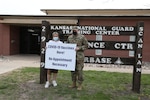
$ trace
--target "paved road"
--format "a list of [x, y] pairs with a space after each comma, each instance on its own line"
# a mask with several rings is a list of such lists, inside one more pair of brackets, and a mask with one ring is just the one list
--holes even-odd
[[[3, 56], [5, 57], [0, 56], [0, 74], [2, 74], [16, 69], [24, 67], [40, 67], [40, 56], [38, 55], [14, 55], [12, 56]], [[120, 67], [112, 65], [97, 65], [89, 64], [85, 64], [84, 70], [94, 70], [101, 71], [116, 72], [131, 73], [133, 73], [133, 67], [131, 66], [120, 66]], [[150, 68], [144, 67], [142, 71], [142, 73], [146, 74], [150, 74]]]

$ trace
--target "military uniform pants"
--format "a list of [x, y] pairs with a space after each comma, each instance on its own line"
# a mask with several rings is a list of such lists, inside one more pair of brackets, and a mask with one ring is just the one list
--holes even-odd
[[84, 64], [84, 60], [76, 60], [76, 62], [75, 71], [71, 71], [72, 81], [74, 82], [78, 81], [77, 82], [81, 84], [83, 81], [83, 70]]

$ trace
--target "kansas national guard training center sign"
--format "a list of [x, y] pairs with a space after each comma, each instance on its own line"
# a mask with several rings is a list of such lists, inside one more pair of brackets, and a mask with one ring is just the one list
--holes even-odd
[[[109, 36], [129, 36], [134, 37], [134, 40], [130, 41], [103, 41], [96, 38], [96, 40], [88, 40], [88, 44], [89, 44], [88, 50], [94, 50], [99, 52], [99, 50], [115, 50], [128, 51], [132, 51], [133, 53], [132, 57], [120, 57], [122, 56], [115, 57], [112, 55], [106, 56], [100, 55], [96, 55], [86, 56], [85, 59], [85, 63], [105, 64], [114, 64], [133, 65], [133, 75], [132, 90], [135, 92], [139, 93], [140, 91], [141, 72], [142, 68], [141, 69], [142, 61], [142, 53], [143, 43], [144, 27], [144, 23], [142, 22], [138, 22], [137, 25], [133, 26], [77, 26], [79, 30], [79, 33], [85, 35], [96, 35], [96, 37], [101, 35], [101, 36], [105, 35], [106, 37]], [[46, 80], [46, 73], [45, 68], [54, 68], [58, 67], [58, 69], [73, 70], [74, 70], [73, 66], [71, 65], [75, 65], [75, 63], [72, 58], [73, 56], [74, 58], [75, 53], [68, 54], [68, 52], [72, 52], [76, 50], [70, 49], [66, 49], [60, 47], [64, 47], [69, 46], [60, 44], [59, 45], [55, 44], [52, 44], [57, 46], [53, 47], [51, 43], [46, 45], [50, 47], [46, 50], [45, 51], [46, 43], [50, 38], [50, 35], [55, 31], [61, 33], [61, 40], [65, 42], [68, 36], [72, 31], [72, 26], [63, 25], [65, 26], [57, 25], [51, 25], [46, 21], [42, 21], [41, 43], [41, 54], [40, 73], [40, 83], [44, 83]], [[74, 46], [72, 45], [73, 47], [71, 48], [75, 48], [75, 44]], [[67, 56], [70, 55], [71, 59]], [[62, 56], [59, 55], [64, 55], [62, 59]], [[46, 54], [46, 59], [45, 56], [45, 52]], [[119, 61], [121, 62], [116, 62]]]

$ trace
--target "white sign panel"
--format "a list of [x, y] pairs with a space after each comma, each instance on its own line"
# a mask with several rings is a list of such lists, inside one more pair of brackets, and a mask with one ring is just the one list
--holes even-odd
[[75, 47], [76, 49], [76, 44], [72, 44], [56, 43], [58, 42], [54, 43], [55, 42], [49, 43], [50, 42], [46, 43], [46, 49], [45, 64], [45, 68], [48, 69], [54, 69], [67, 70], [74, 71], [75, 69], [76, 58], [76, 54]]

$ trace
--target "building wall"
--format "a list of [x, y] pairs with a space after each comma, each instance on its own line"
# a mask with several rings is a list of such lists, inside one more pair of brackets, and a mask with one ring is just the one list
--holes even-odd
[[11, 26], [7, 24], [0, 24], [0, 55], [5, 55], [18, 54], [19, 52], [19, 47], [20, 43], [19, 45], [20, 41], [19, 38], [20, 37], [19, 34], [19, 28], [14, 26]]
[[143, 54], [143, 61], [149, 61], [150, 63], [150, 58], [149, 60], [150, 56], [150, 20], [146, 20], [144, 21], [145, 25], [144, 27], [145, 27], [144, 37], [144, 41]]
[[3, 55], [10, 55], [10, 25], [6, 24], [0, 24], [0, 54]]
[[2, 24], [0, 24], [0, 55], [2, 55], [2, 32], [3, 34], [2, 29]]
[[15, 26], [11, 26], [10, 29], [10, 53], [11, 55], [15, 54], [19, 54], [20, 52], [20, 31], [19, 27]]
[[[140, 21], [144, 21], [144, 38], [143, 55], [143, 61], [150, 61], [150, 55], [149, 51], [150, 53], [150, 48], [149, 44], [150, 42], [150, 33], [149, 35], [150, 31], [150, 18], [136, 17], [105, 17], [103, 18], [80, 18], [79, 21], [79, 25], [91, 25], [108, 26], [136, 26], [137, 22]], [[116, 56], [120, 56], [125, 57], [129, 56], [129, 52], [127, 51], [117, 51], [103, 50], [102, 53], [103, 56], [110, 56], [108, 55]], [[119, 38], [118, 38], [114, 36], [103, 36], [102, 39], [105, 40], [113, 40], [111, 41], [116, 40], [114, 41], [118, 40], [119, 42]], [[93, 52], [88, 50], [84, 53], [87, 55], [95, 55], [95, 51], [93, 49]], [[121, 37], [120, 40], [123, 41], [129, 41], [129, 37]], [[88, 36], [87, 37], [88, 39], [92, 39]], [[95, 38], [94, 36], [93, 38]]]
[[[144, 32], [145, 30], [144, 37], [143, 55], [143, 61], [150, 61], [150, 45], [149, 47], [150, 39], [150, 18], [146, 17], [101, 17], [93, 18], [95, 17], [86, 18], [84, 17], [79, 19], [79, 25], [92, 25], [109, 26], [134, 26], [136, 25], [138, 21], [144, 21]], [[19, 33], [19, 27], [15, 26], [12, 26], [8, 24], [0, 24], [0, 55], [4, 55], [19, 54], [20, 38]], [[123, 51], [115, 51], [103, 50], [102, 53], [103, 56], [110, 56], [108, 55], [115, 56], [120, 56], [125, 57], [129, 56], [129, 52], [127, 51], [121, 52]], [[108, 40], [118, 40], [119, 42], [119, 38], [118, 38], [114, 36], [103, 36], [102, 39], [107, 41]], [[87, 56], [94, 55], [95, 55], [95, 50], [87, 50], [85, 53]], [[87, 35], [88, 40], [96, 39], [95, 35]], [[123, 41], [129, 41], [129, 37], [121, 37], [120, 40]]]

